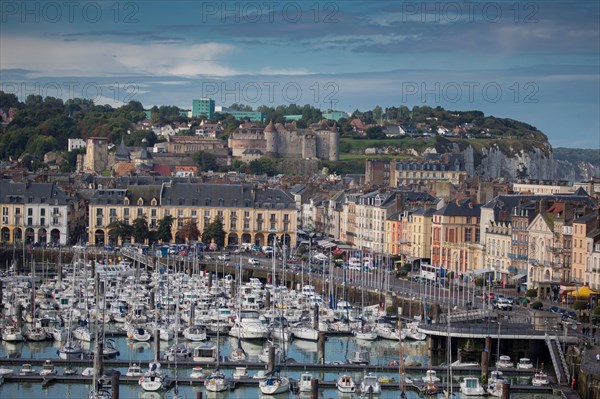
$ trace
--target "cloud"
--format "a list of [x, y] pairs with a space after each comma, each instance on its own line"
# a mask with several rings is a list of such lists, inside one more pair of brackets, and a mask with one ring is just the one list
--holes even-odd
[[265, 67], [260, 70], [260, 75], [285, 75], [290, 76], [305, 75], [309, 75], [313, 73], [304, 68], [278, 68], [280, 69], [269, 67]]
[[218, 76], [230, 76], [240, 73], [221, 60], [235, 49], [232, 45], [215, 43], [191, 44], [192, 45], [155, 43], [141, 44], [132, 44], [98, 41], [66, 41], [49, 38], [9, 37], [4, 36], [0, 48], [0, 70], [17, 68], [31, 70], [30, 77], [47, 77], [70, 76], [76, 77], [95, 76], [131, 75], [192, 77], [205, 75]]

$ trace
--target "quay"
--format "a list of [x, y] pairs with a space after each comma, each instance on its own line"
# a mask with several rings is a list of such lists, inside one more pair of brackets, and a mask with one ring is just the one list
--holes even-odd
[[[71, 384], [73, 383], [90, 384], [92, 380], [92, 376], [70, 375], [72, 376], [59, 375], [55, 375], [43, 377], [38, 375], [5, 375], [5, 382], [26, 383], [37, 383], [47, 385], [55, 383]], [[553, 393], [558, 390], [554, 387], [550, 386], [536, 387], [530, 385], [514, 384], [510, 388], [511, 392], [538, 393]], [[259, 380], [252, 378], [247, 378], [238, 380], [228, 379], [230, 389], [234, 389], [239, 386], [258, 387]], [[204, 382], [204, 378], [191, 379], [193, 378], [177, 378], [177, 384], [180, 386], [202, 386]], [[140, 377], [128, 377], [120, 374], [119, 379], [119, 383], [131, 385], [137, 385]], [[425, 383], [407, 383], [405, 386], [407, 390], [420, 391], [424, 390]], [[400, 388], [398, 381], [393, 383], [380, 383], [382, 388], [388, 390], [399, 390]], [[326, 388], [334, 388], [336, 385], [336, 381], [319, 380], [319, 387]], [[461, 386], [457, 383], [451, 384], [453, 391], [459, 392]], [[169, 378], [168, 388], [171, 389], [174, 385], [174, 379]], [[440, 387], [446, 388], [448, 385], [440, 383]]]

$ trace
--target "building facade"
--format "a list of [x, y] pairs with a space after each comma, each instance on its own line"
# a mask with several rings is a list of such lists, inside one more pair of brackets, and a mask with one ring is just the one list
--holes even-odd
[[70, 200], [54, 183], [1, 183], [0, 198], [1, 219], [0, 228], [0, 241], [8, 243], [16, 243], [23, 242], [24, 237], [26, 243], [31, 244], [36, 242], [43, 243], [53, 243], [65, 245], [69, 242], [69, 222]]
[[192, 117], [198, 117], [203, 116], [209, 119], [213, 119], [215, 112], [215, 100], [208, 98], [204, 98], [200, 99], [192, 100], [192, 108], [191, 113]]
[[162, 218], [168, 215], [173, 216], [172, 236], [175, 237], [177, 232], [189, 221], [195, 222], [200, 232], [217, 217], [221, 220], [226, 234], [225, 245], [235, 245], [241, 243], [252, 243], [263, 245], [273, 242], [274, 238], [292, 246], [296, 245], [297, 221], [297, 212], [293, 198], [289, 193], [278, 189], [260, 189], [250, 185], [202, 184], [184, 183], [163, 183], [159, 185], [129, 186], [125, 189], [97, 189], [89, 204], [89, 219], [90, 243], [97, 245], [109, 242], [109, 226], [111, 222], [122, 220], [129, 224], [139, 217], [145, 217], [150, 229], [155, 229]]

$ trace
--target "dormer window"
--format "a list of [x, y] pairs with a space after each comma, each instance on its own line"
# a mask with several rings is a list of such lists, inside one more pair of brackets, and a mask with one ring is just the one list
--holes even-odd
[[124, 200], [124, 205], [130, 205], [130, 199], [127, 197], [125, 197]]
[[144, 202], [142, 198], [139, 198], [137, 202], [138, 207], [139, 206], [143, 206], [144, 204]]
[[158, 202], [157, 202], [156, 198], [153, 198], [151, 201], [151, 206], [157, 206]]

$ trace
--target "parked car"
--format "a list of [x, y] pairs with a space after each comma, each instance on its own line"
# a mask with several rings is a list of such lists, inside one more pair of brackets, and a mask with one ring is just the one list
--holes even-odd
[[229, 255], [227, 254], [220, 254], [222, 255], [218, 255], [217, 259], [220, 261], [230, 261], [231, 259]]
[[499, 310], [512, 310], [512, 304], [505, 298], [501, 298], [495, 301], [494, 307]]
[[255, 266], [256, 266], [260, 265], [260, 263], [259, 259], [253, 258], [249, 258], [248, 261], [249, 264]]

